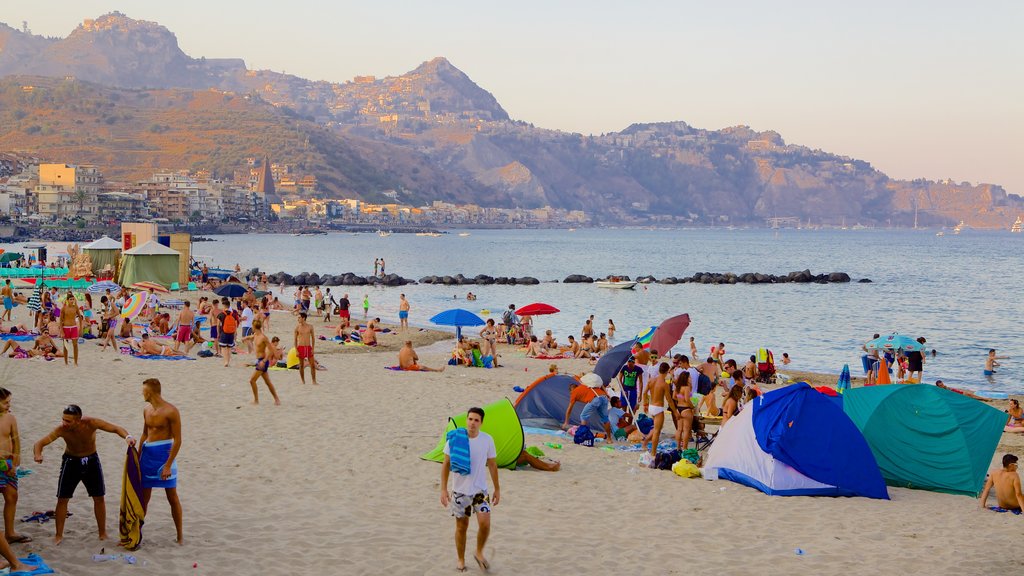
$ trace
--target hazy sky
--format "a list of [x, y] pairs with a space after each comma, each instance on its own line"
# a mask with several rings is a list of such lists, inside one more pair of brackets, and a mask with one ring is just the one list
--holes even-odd
[[317, 80], [344, 81], [358, 75], [398, 75], [436, 56], [444, 56], [495, 97], [512, 117], [543, 127], [591, 134], [620, 130], [635, 122], [683, 120], [696, 127], [714, 129], [740, 124], [779, 131], [787, 141], [866, 160], [893, 177], [966, 180], [1002, 184], [1011, 194], [1024, 192], [1024, 1], [965, 1], [680, 1], [522, 0], [500, 3], [483, 1], [357, 2], [178, 0], [173, 2], [85, 0], [6, 0], [0, 20], [18, 28], [25, 19], [35, 34], [66, 36], [82, 21], [117, 9], [134, 18], [159, 22], [176, 34], [183, 51], [194, 57], [242, 57], [250, 68], [282, 71]]

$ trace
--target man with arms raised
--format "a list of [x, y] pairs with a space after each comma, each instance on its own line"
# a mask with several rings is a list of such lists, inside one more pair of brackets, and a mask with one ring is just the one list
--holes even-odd
[[314, 355], [315, 335], [313, 327], [307, 323], [307, 314], [303, 312], [299, 314], [299, 319], [294, 332], [294, 344], [299, 360], [300, 381], [305, 384], [305, 365], [308, 361], [310, 369], [313, 384], [317, 386], [316, 375], [316, 361]]
[[[60, 311], [60, 324], [62, 331], [62, 335], [66, 349], [67, 340], [71, 340], [74, 357], [74, 364], [78, 367], [78, 359], [79, 355], [78, 342], [79, 335], [81, 331], [81, 320], [83, 316], [80, 310], [76, 299], [72, 293], [68, 292], [64, 305]], [[68, 359], [66, 351], [64, 356], [65, 364], [68, 364]]]
[[[468, 439], [468, 453], [469, 474], [455, 473], [451, 494], [448, 490], [451, 463], [452, 441], [445, 442], [441, 481], [440, 503], [456, 518], [455, 542], [458, 559], [457, 569], [465, 572], [465, 552], [469, 519], [474, 512], [478, 516], [478, 534], [474, 558], [482, 570], [488, 570], [490, 566], [484, 555], [484, 547], [489, 536], [491, 507], [498, 505], [500, 497], [495, 445], [491, 436], [480, 430], [485, 414], [483, 408], [473, 407], [467, 411], [466, 435]], [[488, 496], [487, 479], [488, 471], [493, 485], [493, 495]], [[457, 445], [456, 458], [460, 454]]]
[[1018, 465], [1018, 457], [1012, 454], [1005, 454], [1002, 459], [1003, 468], [990, 473], [980, 497], [980, 504], [982, 508], [986, 508], [988, 496], [991, 489], [995, 489], [998, 504], [1000, 508], [1013, 511], [1019, 511], [1024, 510], [1024, 495], [1022, 495], [1021, 482], [1017, 471]]
[[63, 410], [62, 423], [34, 445], [34, 458], [37, 463], [43, 463], [43, 448], [61, 437], [65, 442], [66, 446], [62, 461], [58, 483], [57, 502], [55, 513], [56, 532], [54, 542], [59, 545], [62, 541], [69, 500], [73, 497], [75, 489], [80, 482], [85, 484], [87, 492], [93, 499], [99, 539], [104, 541], [107, 537], [105, 519], [105, 487], [102, 468], [96, 449], [96, 431], [100, 430], [116, 434], [126, 440], [129, 446], [135, 445], [135, 439], [123, 428], [97, 418], [83, 416], [81, 408], [73, 403]]
[[144, 429], [140, 438], [141, 449], [140, 456], [140, 465], [143, 491], [142, 498], [143, 509], [147, 510], [153, 488], [164, 488], [176, 529], [178, 545], [183, 544], [182, 509], [176, 490], [177, 476], [176, 457], [180, 449], [182, 440], [180, 414], [177, 408], [163, 399], [161, 395], [161, 384], [157, 378], [149, 378], [144, 381], [142, 389], [143, 397], [147, 404], [144, 408]]

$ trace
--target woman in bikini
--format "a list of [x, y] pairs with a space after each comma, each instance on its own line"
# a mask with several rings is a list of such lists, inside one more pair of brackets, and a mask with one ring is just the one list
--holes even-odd
[[[692, 389], [689, 372], [685, 370], [674, 368], [672, 372], [676, 374], [672, 394], [669, 399], [673, 406], [672, 414], [676, 431], [675, 440], [680, 450], [685, 450], [689, 445], [695, 412], [692, 400]], [[679, 364], [675, 360], [673, 364]]]
[[1017, 399], [1009, 399], [1010, 406], [1006, 412], [1009, 414], [1009, 419], [1004, 431], [1014, 433], [1024, 433], [1024, 409], [1022, 409]]
[[498, 363], [498, 355], [496, 345], [498, 333], [493, 319], [488, 319], [484, 327], [479, 333], [484, 342], [482, 349], [482, 355], [491, 355], [493, 359], [493, 367], [501, 367]]
[[742, 384], [735, 384], [730, 390], [726, 401], [722, 409], [722, 421], [720, 428], [726, 424], [730, 418], [736, 415], [739, 411], [739, 403], [743, 395], [744, 388]]

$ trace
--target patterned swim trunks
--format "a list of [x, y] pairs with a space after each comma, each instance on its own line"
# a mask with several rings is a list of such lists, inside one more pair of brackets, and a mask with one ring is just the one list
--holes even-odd
[[0, 459], [0, 491], [7, 486], [11, 486], [16, 490], [18, 487], [18, 480], [17, 471], [12, 458], [7, 458], [3, 459]]
[[473, 495], [469, 495], [453, 492], [449, 507], [452, 516], [459, 518], [466, 518], [471, 516], [473, 512], [480, 513], [488, 513], [491, 511], [488, 494], [484, 491]]

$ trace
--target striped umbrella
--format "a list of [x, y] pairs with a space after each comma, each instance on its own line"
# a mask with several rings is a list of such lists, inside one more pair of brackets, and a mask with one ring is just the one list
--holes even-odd
[[844, 364], [844, 366], [842, 370], [837, 383], [836, 388], [839, 394], [842, 394], [851, 387], [851, 379], [850, 370], [848, 364]]
[[39, 312], [41, 309], [41, 301], [42, 287], [40, 286], [34, 290], [32, 294], [28, 300], [27, 305], [28, 310], [35, 312]]
[[136, 282], [129, 287], [135, 290], [147, 291], [151, 288], [154, 292], [163, 293], [169, 293], [169, 290], [160, 284], [158, 283], [146, 281]]
[[97, 282], [87, 288], [86, 292], [95, 295], [104, 293], [108, 289], [116, 293], [121, 287], [116, 283], [108, 280]]
[[647, 329], [643, 330], [637, 334], [636, 338], [636, 342], [642, 344], [644, 349], [649, 349], [651, 341], [657, 328], [656, 326], [652, 326]]
[[121, 311], [121, 317], [127, 319], [133, 319], [139, 315], [143, 309], [147, 300], [146, 294], [142, 293], [137, 293], [132, 295]]

